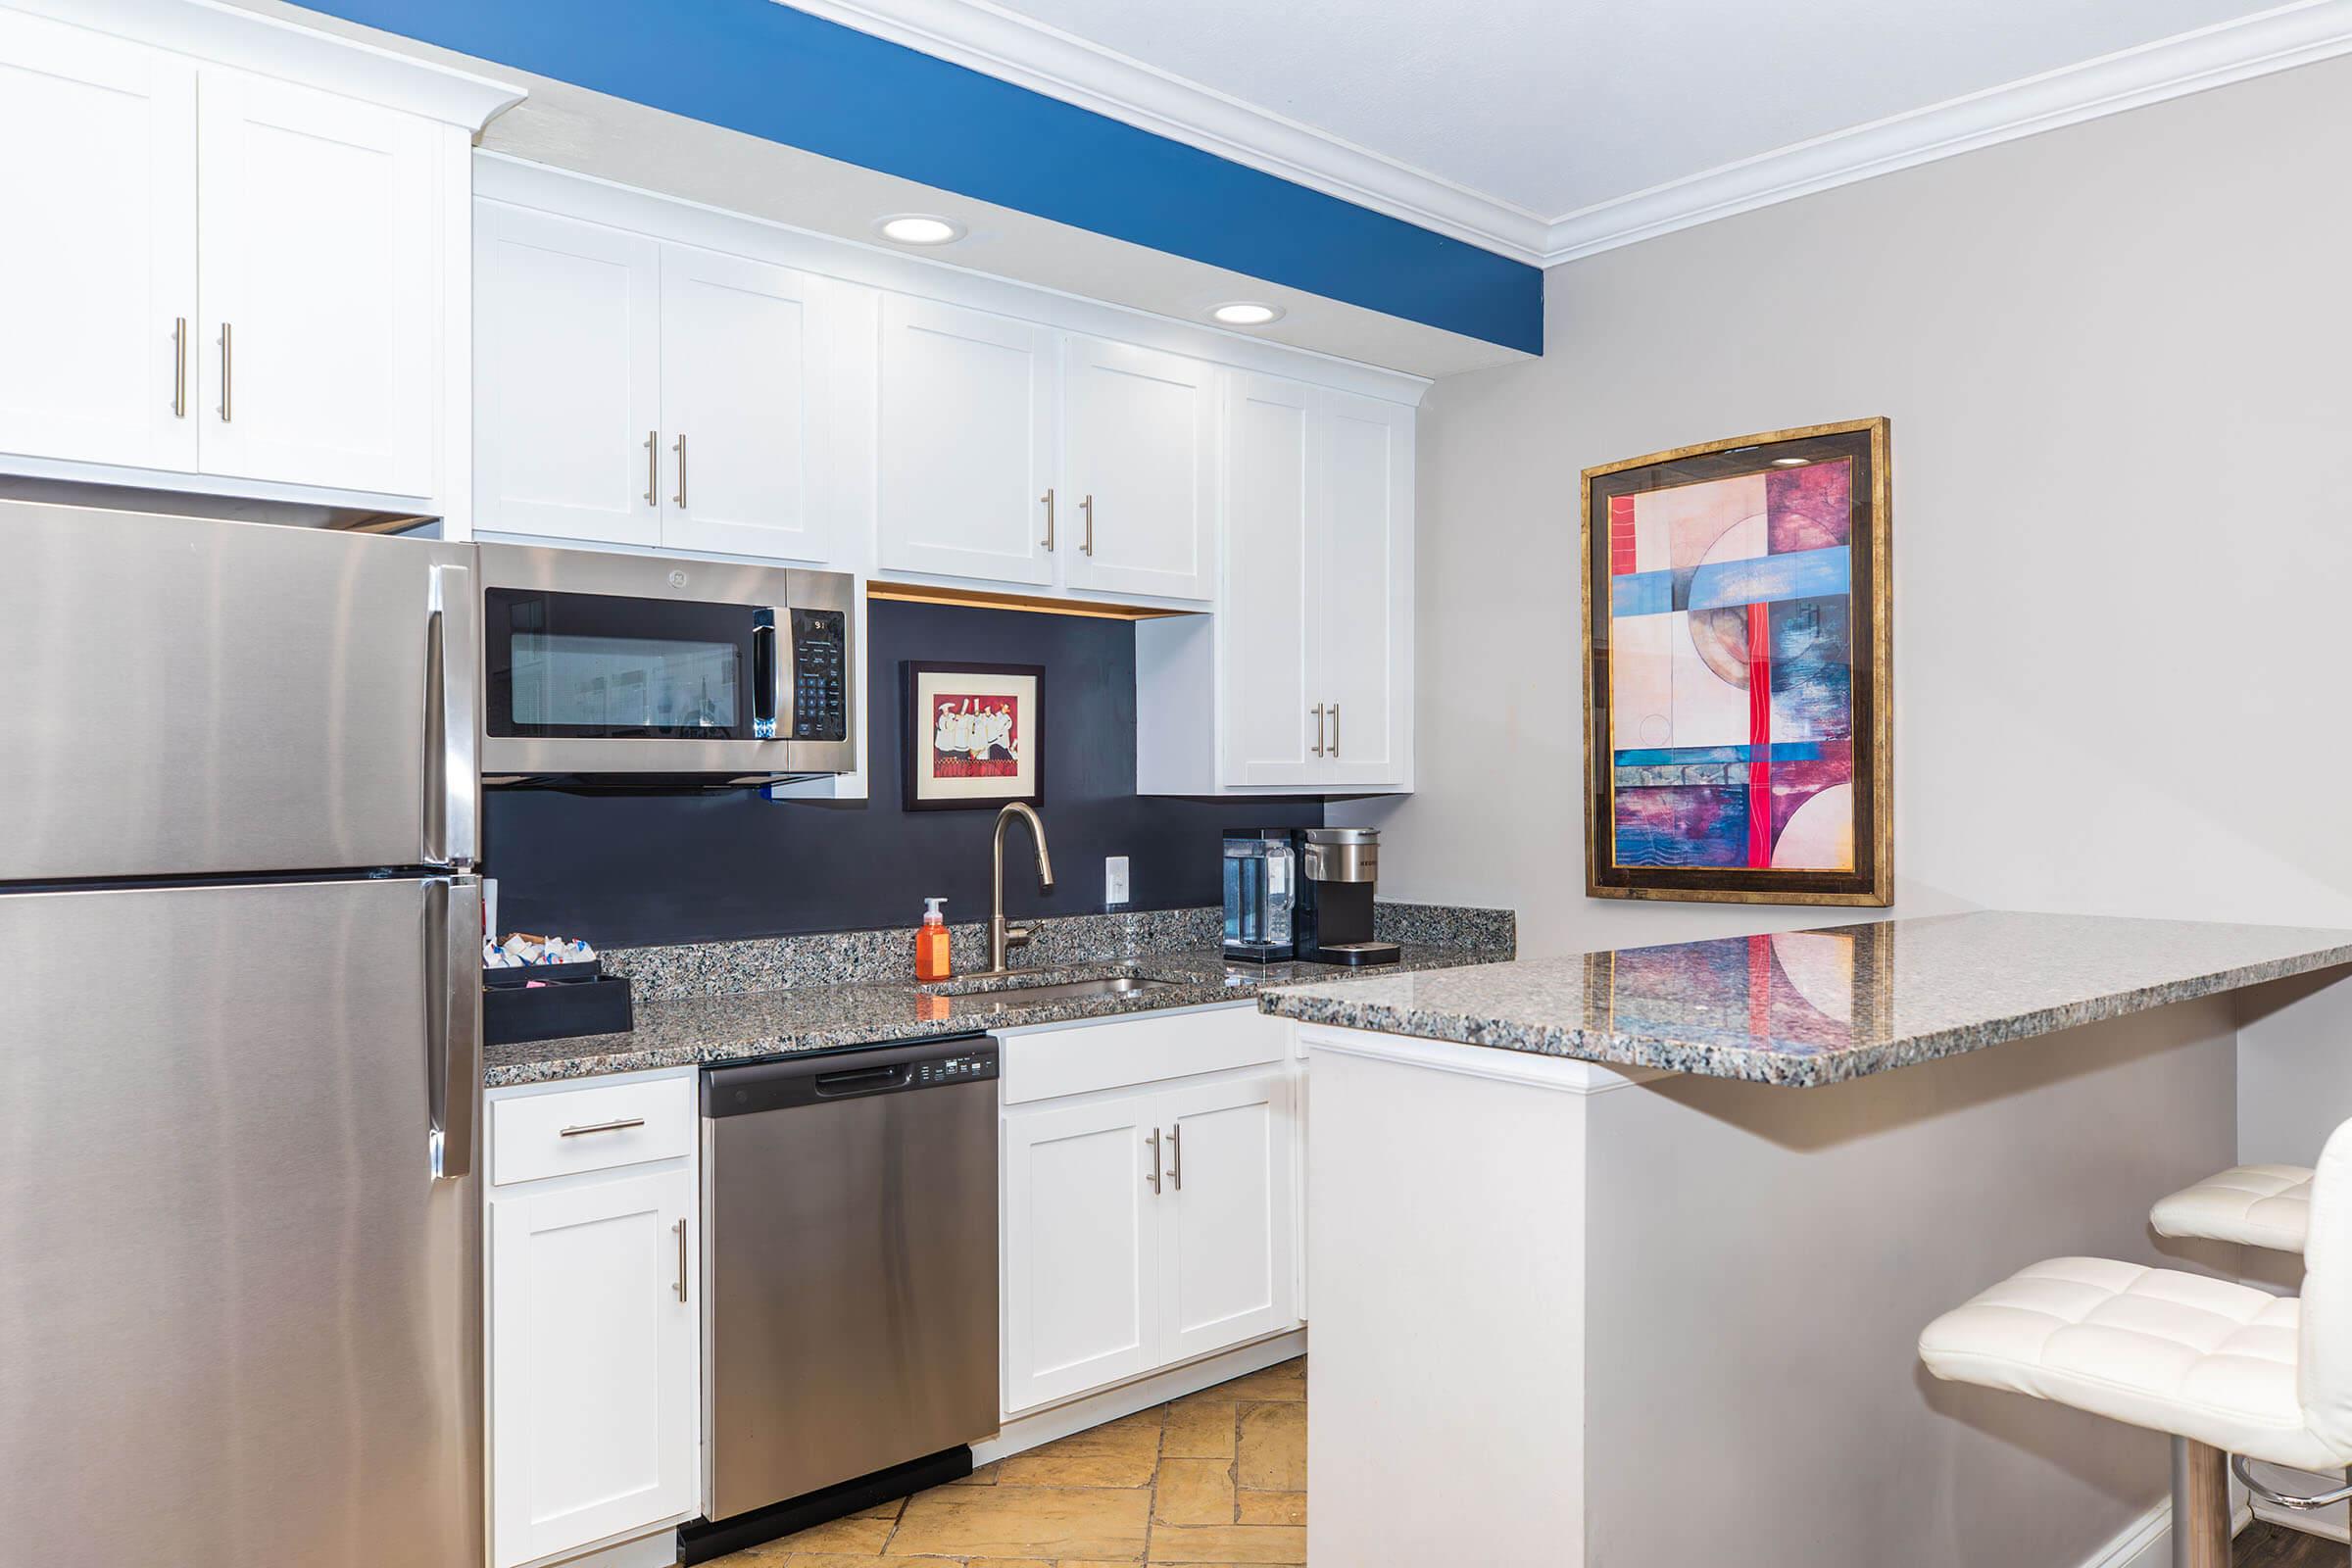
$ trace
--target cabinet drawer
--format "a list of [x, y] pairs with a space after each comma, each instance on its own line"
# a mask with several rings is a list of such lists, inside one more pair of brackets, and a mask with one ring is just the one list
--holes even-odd
[[503, 1185], [684, 1156], [694, 1150], [698, 1135], [697, 1079], [690, 1076], [511, 1098], [491, 1102], [492, 1184]]
[[1078, 1025], [1005, 1037], [1002, 1054], [1004, 1102], [1009, 1104], [1160, 1081], [1281, 1060], [1289, 1051], [1289, 1021], [1260, 1013], [1250, 1005]]

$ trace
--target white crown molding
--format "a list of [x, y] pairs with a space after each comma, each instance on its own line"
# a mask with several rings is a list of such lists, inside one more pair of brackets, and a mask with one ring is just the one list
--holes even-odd
[[2352, 0], [2299, 1], [1784, 148], [1578, 211], [1552, 222], [1542, 255], [1546, 266], [1605, 251], [1712, 220], [1974, 150], [2352, 52]]
[[934, 56], [1275, 176], [1520, 261], [1539, 265], [1550, 224], [1544, 217], [1001, 8], [987, 0], [775, 0], [815, 16]]
[[2302, 0], [1769, 152], [1549, 219], [1009, 12], [986, 0], [775, 0], [1280, 177], [1520, 261], [1546, 267], [1950, 156], [2352, 52], [2352, 0]]
[[491, 119], [525, 99], [520, 86], [213, 0], [0, 0], [6, 7], [131, 38], [150, 45], [411, 112], [477, 134]]

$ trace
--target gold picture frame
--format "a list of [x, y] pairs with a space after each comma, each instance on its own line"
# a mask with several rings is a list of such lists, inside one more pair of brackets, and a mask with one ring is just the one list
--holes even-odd
[[[1729, 903], [1886, 906], [1893, 898], [1890, 421], [1884, 416], [1779, 430], [1682, 447], [1586, 469], [1579, 484], [1587, 891], [1590, 897]], [[1612, 529], [1636, 496], [1842, 462], [1847, 464], [1844, 613], [1848, 785], [1848, 864], [1773, 865], [1771, 769], [1787, 768], [1772, 744], [1773, 687], [1746, 699], [1761, 708], [1746, 745], [1684, 747], [1683, 754], [1746, 753], [1737, 763], [1659, 763], [1680, 782], [1706, 764], [1748, 769], [1749, 784], [1722, 783], [1701, 805], [1726, 804], [1720, 818], [1735, 814], [1734, 793], [1747, 791], [1744, 861], [1723, 863], [1730, 847], [1721, 832], [1690, 849], [1696, 858], [1678, 864], [1682, 841], [1639, 823], [1628, 838], [1617, 793], [1622, 756], [1646, 760], [1677, 748], [1618, 748], [1611, 726], [1615, 711], [1609, 617], [1613, 579], [1641, 580], [1652, 603], [1664, 577], [1668, 616], [1678, 613], [1673, 597], [1690, 592], [1685, 571], [1626, 571], [1629, 521]], [[1642, 796], [1645, 810], [1659, 800], [1647, 773], [1628, 768]], [[1748, 623], [1750, 636], [1760, 630], [1770, 664], [1770, 614]], [[1629, 842], [1651, 854], [1646, 864], [1621, 859]]]

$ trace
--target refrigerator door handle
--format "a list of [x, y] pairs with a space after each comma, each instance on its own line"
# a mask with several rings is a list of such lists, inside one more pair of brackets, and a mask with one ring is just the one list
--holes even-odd
[[456, 1180], [472, 1174], [475, 1111], [481, 1074], [478, 965], [481, 937], [481, 893], [478, 878], [463, 876], [433, 879], [424, 884], [424, 973], [428, 1104], [428, 1156], [433, 1179]]
[[437, 866], [469, 865], [477, 858], [474, 677], [477, 611], [468, 568], [463, 564], [439, 564], [429, 567], [424, 735], [425, 770], [422, 826], [422, 863]]

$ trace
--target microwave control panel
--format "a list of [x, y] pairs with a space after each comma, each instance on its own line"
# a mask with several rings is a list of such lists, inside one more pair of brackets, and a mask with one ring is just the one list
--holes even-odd
[[844, 611], [793, 609], [790, 613], [792, 660], [792, 739], [840, 742], [847, 739], [848, 626]]

